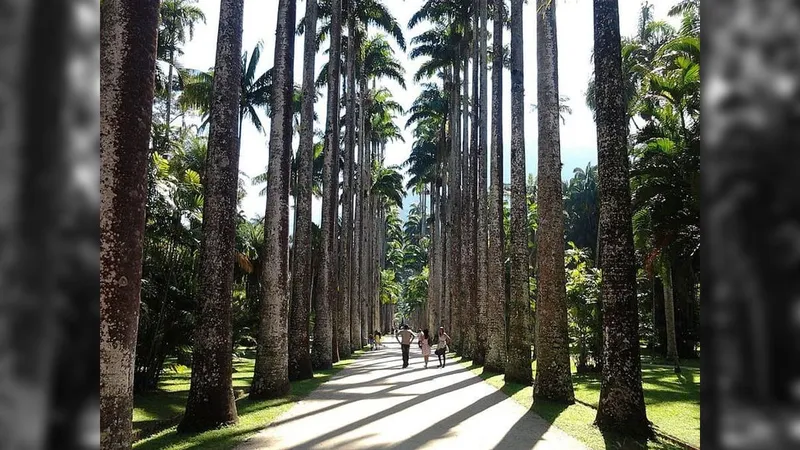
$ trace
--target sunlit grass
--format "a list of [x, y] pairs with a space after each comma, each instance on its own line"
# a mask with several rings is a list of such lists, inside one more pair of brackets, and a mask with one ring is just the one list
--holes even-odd
[[[335, 363], [333, 369], [315, 372], [314, 379], [292, 382], [290, 394], [282, 398], [262, 401], [253, 401], [243, 396], [236, 402], [239, 420], [236, 425], [200, 433], [188, 434], [178, 434], [174, 425], [134, 444], [134, 448], [143, 450], [156, 449], [165, 449], [176, 450], [192, 448], [208, 449], [231, 448], [242, 442], [248, 437], [267, 426], [296, 402], [306, 396], [336, 373], [354, 361], [354, 358]], [[148, 420], [175, 419], [183, 413], [189, 388], [190, 372], [186, 370], [165, 376], [159, 385], [161, 392], [135, 398], [134, 426]], [[254, 360], [242, 358], [234, 363], [234, 371], [233, 377], [234, 391], [249, 387], [253, 374]], [[360, 356], [364, 351], [357, 351], [355, 357]]]
[[[596, 415], [596, 409], [577, 402], [568, 406], [547, 402], [533, 402], [533, 387], [512, 383], [505, 383], [503, 375], [483, 371], [483, 366], [474, 366], [468, 361], [458, 357], [453, 360], [459, 362], [492, 386], [502, 391], [526, 408], [530, 409], [545, 420], [593, 449], [622, 449], [645, 448], [654, 450], [677, 449], [667, 442], [651, 441], [644, 445], [619, 436], [601, 432], [593, 423]], [[674, 386], [662, 371], [667, 369], [671, 374], [672, 369], [645, 367], [643, 384], [649, 420], [655, 423], [664, 432], [699, 446], [699, 372], [691, 376], [695, 379], [697, 391], [689, 385]], [[599, 381], [587, 376], [576, 376], [573, 380], [577, 399], [596, 406], [599, 396]], [[668, 406], [662, 402], [664, 398], [662, 391], [678, 396], [676, 403]], [[697, 440], [690, 440], [691, 434], [687, 432], [697, 427]], [[676, 434], [679, 421], [685, 434]], [[695, 399], [697, 403], [697, 416], [691, 410]], [[535, 361], [531, 368], [535, 370]]]

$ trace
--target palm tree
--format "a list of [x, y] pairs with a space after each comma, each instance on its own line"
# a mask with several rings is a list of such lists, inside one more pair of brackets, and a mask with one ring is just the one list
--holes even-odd
[[574, 395], [571, 377], [564, 263], [565, 254], [560, 145], [559, 129], [558, 50], [557, 41], [555, 3], [549, 0], [537, 0], [537, 33], [538, 109], [539, 144], [537, 202], [538, 207], [537, 252], [538, 281], [537, 290], [535, 343], [537, 363], [534, 397], [564, 403], [574, 403]]
[[241, 54], [244, 0], [224, 0], [220, 8], [220, 29], [218, 37], [212, 108], [204, 183], [203, 234], [201, 245], [200, 291], [192, 364], [191, 386], [184, 416], [178, 427], [179, 432], [202, 431], [237, 422], [238, 418], [232, 388], [231, 299], [233, 283], [234, 254], [230, 251], [235, 245], [235, 221], [237, 209], [239, 148], [237, 131], [240, 93]]
[[316, 369], [326, 370], [331, 368], [335, 357], [333, 353], [334, 340], [333, 329], [333, 313], [336, 309], [337, 290], [335, 265], [337, 260], [336, 230], [339, 190], [338, 184], [339, 138], [340, 133], [339, 118], [339, 81], [341, 58], [341, 0], [331, 0], [331, 34], [330, 55], [328, 76], [327, 111], [323, 177], [322, 234], [322, 247], [320, 295], [315, 304], [314, 342], [312, 348], [312, 366]]
[[148, 149], [155, 84], [155, 64], [159, 1], [106, 0], [101, 9], [101, 60], [100, 195], [100, 236], [102, 244], [100, 254], [100, 418], [101, 444], [104, 448], [132, 446], [133, 376], [142, 269], [142, 258], [147, 181]]
[[275, 398], [286, 394], [289, 390], [287, 347], [288, 309], [290, 294], [288, 283], [289, 270], [288, 257], [288, 205], [292, 132], [294, 41], [296, 6], [295, 0], [279, 0], [277, 12], [276, 39], [273, 70], [273, 97], [269, 147], [268, 190], [265, 218], [265, 241], [264, 258], [271, 264], [264, 264], [262, 271], [262, 294], [260, 316], [258, 346], [253, 380], [249, 396], [253, 399]]
[[488, 337], [485, 370], [497, 373], [503, 373], [506, 365], [505, 286], [504, 242], [503, 223], [503, 185], [502, 72], [503, 68], [502, 59], [497, 57], [503, 53], [502, 35], [505, 18], [505, 9], [504, 0], [493, 0], [492, 84], [492, 118], [491, 141], [490, 184], [488, 219], [489, 241], [487, 278], [488, 276], [486, 314], [488, 325]]
[[511, 0], [511, 112], [512, 126], [511, 149], [511, 209], [510, 214], [511, 230], [511, 272], [508, 329], [509, 329], [508, 358], [505, 373], [505, 382], [515, 382], [529, 386], [532, 380], [531, 361], [531, 346], [528, 331], [530, 309], [529, 300], [529, 280], [528, 239], [524, 134], [524, 77], [522, 29], [522, 0]]
[[[239, 113], [238, 135], [241, 139], [241, 129], [245, 119], [250, 118], [252, 124], [259, 132], [263, 132], [263, 127], [258, 111], [259, 107], [265, 109], [269, 112], [269, 107], [271, 103], [272, 81], [272, 70], [269, 69], [256, 78], [256, 70], [260, 60], [263, 43], [259, 41], [250, 54], [243, 52], [242, 57], [242, 64]], [[212, 88], [214, 73], [212, 69], [207, 72], [198, 72], [185, 77], [184, 89], [178, 102], [183, 106], [198, 108], [204, 119], [200, 126], [200, 130], [208, 124], [208, 118], [210, 113]]]
[[594, 0], [594, 51], [596, 94], [596, 117], [598, 141], [598, 170], [600, 181], [600, 217], [601, 269], [603, 273], [602, 306], [603, 310], [604, 346], [601, 391], [595, 423], [603, 431], [615, 431], [634, 436], [648, 436], [652, 433], [646, 415], [642, 386], [638, 328], [638, 306], [636, 296], [635, 259], [632, 234], [630, 189], [628, 176], [626, 107], [623, 95], [623, 81], [618, 4], [617, 0]]
[[476, 167], [477, 177], [477, 269], [477, 320], [476, 350], [473, 357], [477, 363], [483, 365], [486, 360], [487, 344], [486, 337], [489, 332], [486, 318], [488, 305], [487, 301], [488, 287], [488, 254], [487, 181], [486, 176], [487, 170], [488, 90], [487, 42], [488, 38], [488, 0], [479, 0], [478, 9], [479, 18], [477, 39], [479, 40], [479, 60], [475, 63], [479, 65], [478, 113], [478, 150]]
[[186, 42], [187, 32], [190, 40], [193, 36], [195, 22], [206, 22], [206, 18], [200, 7], [195, 5], [198, 0], [164, 0], [160, 7], [160, 23], [158, 36], [159, 52], [158, 58], [166, 58], [169, 64], [167, 82], [167, 97], [165, 125], [169, 131], [171, 120], [172, 94], [173, 84], [172, 79], [175, 65], [175, 56], [182, 54], [180, 46]]
[[357, 178], [355, 161], [356, 129], [356, 65], [357, 59], [356, 40], [357, 28], [355, 12], [357, 8], [356, 0], [347, 0], [348, 20], [347, 24], [348, 34], [346, 56], [346, 103], [345, 160], [343, 193], [345, 197], [343, 208], [343, 222], [345, 254], [344, 274], [342, 283], [343, 289], [343, 302], [349, 311], [350, 350], [354, 351], [362, 347], [361, 312], [359, 297], [357, 293], [359, 288], [354, 269], [358, 267], [358, 253], [357, 248], [359, 244], [356, 233], [355, 224], [356, 206], [354, 202], [354, 195], [358, 195], [356, 183]]
[[314, 75], [316, 54], [317, 0], [306, 0], [303, 72], [303, 89], [300, 132], [300, 144], [296, 160], [297, 164], [296, 201], [292, 266], [292, 288], [289, 327], [289, 380], [298, 380], [314, 378], [309, 350], [309, 308], [311, 296], [311, 271], [312, 178], [314, 159], [313, 133], [314, 129]]

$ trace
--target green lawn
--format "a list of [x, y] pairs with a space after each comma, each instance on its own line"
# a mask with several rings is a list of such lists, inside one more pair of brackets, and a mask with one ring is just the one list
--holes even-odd
[[[134, 444], [134, 448], [142, 450], [157, 449], [168, 449], [175, 450], [192, 448], [208, 449], [231, 448], [259, 430], [265, 427], [299, 400], [306, 396], [336, 373], [354, 361], [354, 359], [344, 360], [334, 364], [334, 369], [316, 372], [313, 379], [293, 382], [289, 396], [277, 399], [262, 401], [252, 401], [243, 395], [244, 388], [248, 388], [253, 375], [254, 359], [240, 358], [234, 362], [233, 389], [238, 395], [237, 406], [239, 421], [236, 425], [202, 433], [188, 434], [177, 434], [174, 425]], [[189, 388], [190, 370], [185, 369], [164, 374], [159, 385], [160, 391], [149, 395], [137, 396], [134, 400], [134, 429], [148, 428], [153, 422], [174, 419], [176, 422], [184, 410]], [[361, 356], [362, 351], [357, 351], [355, 357]]]
[[[700, 408], [699, 389], [699, 369], [686, 368], [681, 375], [674, 374], [671, 368], [643, 365], [643, 385], [648, 416], [659, 430], [695, 446], [699, 446], [699, 412]], [[456, 358], [460, 362], [491, 385], [502, 391], [527, 408], [530, 408], [540, 416], [593, 449], [645, 448], [644, 445], [627, 440], [623, 437], [601, 433], [593, 424], [596, 413], [595, 409], [579, 403], [567, 406], [544, 402], [533, 404], [532, 387], [504, 382], [502, 375], [484, 372], [482, 366], [475, 366]], [[596, 406], [599, 398], [599, 380], [598, 376], [574, 375], [575, 395], [578, 400]], [[664, 442], [647, 442], [646, 449], [675, 449], [674, 445]]]

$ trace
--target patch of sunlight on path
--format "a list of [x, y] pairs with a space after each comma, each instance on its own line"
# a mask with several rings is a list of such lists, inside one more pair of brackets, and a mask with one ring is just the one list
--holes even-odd
[[399, 345], [391, 341], [381, 350], [367, 353], [317, 389], [266, 428], [239, 446], [237, 450], [268, 449], [451, 449], [456, 448], [518, 450], [525, 449], [548, 450], [582, 450], [587, 448], [578, 441], [527, 410], [505, 394], [492, 387], [457, 363], [439, 369], [434, 354], [427, 369], [423, 368], [423, 360], [419, 349], [412, 345], [410, 366], [403, 370]]

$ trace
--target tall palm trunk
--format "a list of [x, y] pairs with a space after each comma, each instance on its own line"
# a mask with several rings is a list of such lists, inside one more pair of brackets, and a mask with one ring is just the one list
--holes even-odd
[[[170, 128], [171, 120], [172, 96], [173, 92], [172, 79], [173, 75], [173, 71], [175, 60], [174, 49], [170, 49], [170, 56], [167, 81], [167, 101], [165, 117], [166, 133], [166, 140], [165, 144], [169, 146], [171, 126]], [[173, 47], [175, 44], [173, 42]]]
[[372, 183], [371, 176], [372, 161], [368, 140], [366, 111], [368, 90], [367, 92], [367, 80], [362, 76], [359, 83], [360, 100], [359, 117], [360, 122], [359, 131], [359, 145], [361, 153], [360, 167], [361, 171], [361, 183], [360, 192], [361, 196], [359, 228], [360, 236], [359, 274], [360, 296], [359, 300], [361, 311], [361, 347], [367, 344], [367, 336], [369, 332], [369, 297], [370, 293], [369, 286], [369, 236], [368, 236], [370, 212], [369, 206], [370, 202], [369, 190]]
[[288, 218], [289, 210], [288, 205], [292, 133], [294, 42], [296, 0], [279, 0], [277, 12], [276, 39], [273, 70], [273, 99], [269, 146], [269, 158], [265, 226], [264, 261], [262, 275], [262, 295], [259, 322], [258, 346], [253, 379], [249, 396], [253, 399], [275, 398], [286, 394], [290, 388], [288, 376], [288, 359], [286, 353], [288, 345], [288, 307], [290, 293], [288, 283]]
[[476, 183], [477, 195], [476, 199], [477, 231], [476, 249], [477, 267], [477, 324], [476, 347], [474, 358], [477, 364], [484, 364], [486, 360], [488, 326], [487, 321], [488, 265], [487, 205], [487, 162], [488, 94], [487, 43], [488, 37], [487, 26], [488, 4], [487, 0], [478, 0], [479, 30], [478, 37], [479, 41], [478, 54], [479, 75], [478, 112], [478, 147], [476, 169]]
[[666, 336], [667, 360], [673, 362], [676, 373], [680, 371], [679, 359], [678, 355], [676, 335], [674, 294], [671, 262], [668, 255], [664, 255], [662, 266], [662, 274], [664, 297], [664, 313], [666, 328]]
[[559, 122], [558, 56], [555, 3], [550, 0], [537, 0], [537, 22], [538, 148], [538, 175], [537, 198], [539, 223], [537, 248], [538, 289], [536, 311], [535, 343], [537, 363], [534, 397], [559, 402], [574, 403], [574, 395], [571, 377], [564, 263], [564, 231]]
[[341, 0], [332, 0], [330, 57], [328, 69], [327, 115], [323, 177], [322, 234], [321, 289], [315, 314], [314, 341], [312, 348], [312, 363], [314, 368], [324, 370], [332, 367], [332, 324], [336, 293], [335, 285], [336, 239], [336, 228], [338, 205], [338, 182], [339, 136], [340, 132], [339, 121], [339, 82], [341, 59]]
[[487, 277], [487, 301], [486, 316], [488, 324], [487, 348], [485, 370], [498, 373], [504, 372], [506, 363], [505, 290], [503, 200], [503, 185], [502, 74], [503, 68], [502, 61], [503, 47], [502, 36], [505, 17], [503, 0], [493, 0], [494, 4], [492, 53], [492, 112], [490, 186], [488, 216], [489, 241]]
[[511, 106], [512, 131], [511, 142], [511, 198], [510, 223], [511, 245], [511, 269], [509, 311], [509, 331], [508, 360], [505, 372], [505, 382], [515, 382], [525, 385], [530, 385], [532, 380], [531, 359], [531, 345], [528, 330], [530, 317], [529, 292], [528, 232], [527, 215], [524, 126], [524, 82], [522, 0], [511, 0]]
[[139, 310], [142, 267], [142, 253], [145, 219], [148, 154], [154, 92], [156, 45], [159, 1], [107, 0], [101, 8], [100, 195], [100, 234], [101, 238], [100, 267], [100, 418], [101, 447], [106, 448], [130, 448], [132, 441], [133, 377]]
[[312, 178], [314, 153], [313, 144], [314, 107], [315, 97], [314, 74], [317, 48], [316, 37], [318, 6], [316, 0], [306, 0], [303, 73], [302, 87], [303, 91], [301, 110], [300, 141], [297, 158], [297, 184], [292, 269], [292, 291], [289, 328], [289, 361], [288, 372], [290, 380], [309, 379], [313, 377], [309, 345], [309, 309], [311, 293], [311, 274]]
[[235, 241], [238, 183], [239, 150], [237, 133], [242, 64], [241, 56], [244, 0], [223, 0], [221, 4], [209, 135], [207, 161], [204, 177], [203, 235], [201, 245], [200, 289], [192, 362], [191, 385], [185, 414], [178, 428], [179, 432], [211, 429], [238, 421], [232, 386], [231, 317]]
[[346, 116], [344, 181], [343, 192], [344, 198], [342, 223], [343, 231], [344, 262], [340, 267], [343, 273], [340, 285], [342, 292], [341, 296], [342, 300], [340, 319], [342, 326], [340, 337], [340, 348], [341, 356], [347, 358], [358, 347], [355, 339], [358, 322], [352, 306], [354, 297], [355, 285], [353, 271], [353, 189], [355, 146], [355, 35], [355, 0], [347, 0], [348, 22], [348, 40], [346, 58]]
[[604, 342], [601, 390], [595, 423], [601, 430], [622, 432], [627, 435], [646, 436], [651, 434], [643, 398], [638, 330], [638, 307], [636, 295], [635, 262], [632, 233], [631, 204], [628, 169], [626, 106], [624, 98], [618, 4], [618, 0], [594, 0], [594, 43], [596, 120], [597, 126], [600, 215], [601, 269], [603, 273], [603, 287], [602, 291]]
[[459, 128], [459, 124], [461, 116], [459, 112], [460, 92], [460, 65], [456, 63], [453, 67], [453, 79], [451, 95], [452, 102], [451, 125], [451, 144], [448, 180], [449, 184], [448, 209], [448, 230], [449, 258], [447, 263], [449, 274], [447, 278], [448, 288], [448, 303], [450, 318], [450, 327], [454, 341], [458, 344], [461, 331], [460, 327], [461, 297], [459, 292], [461, 261], [461, 212], [460, 208], [461, 182], [461, 146]]

